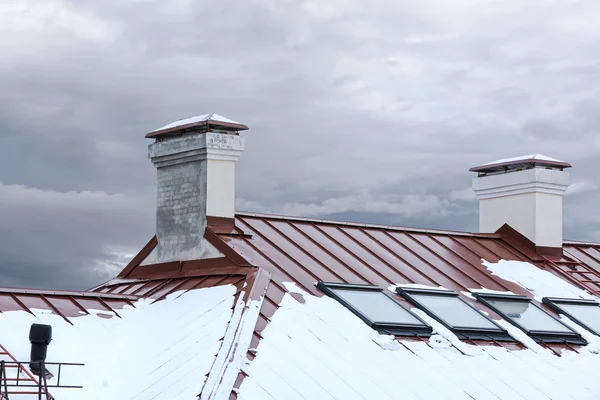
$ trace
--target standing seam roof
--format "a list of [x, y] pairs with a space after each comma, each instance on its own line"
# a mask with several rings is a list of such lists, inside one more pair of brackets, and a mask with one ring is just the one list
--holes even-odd
[[15, 311], [25, 311], [33, 315], [33, 309], [48, 309], [64, 318], [67, 322], [71, 323], [70, 319], [76, 317], [89, 314], [88, 310], [93, 310], [106, 311], [108, 315], [114, 314], [118, 316], [118, 311], [126, 305], [132, 306], [139, 296], [116, 294], [110, 294], [86, 292], [78, 292], [4, 288], [0, 288], [0, 312]]
[[[504, 234], [473, 234], [462, 232], [428, 230], [294, 218], [269, 215], [237, 213], [234, 227], [209, 226], [204, 237], [224, 254], [223, 258], [140, 266], [140, 262], [150, 253], [156, 244], [156, 238], [152, 239], [144, 249], [116, 279], [93, 289], [96, 292], [150, 297], [158, 300], [177, 290], [186, 290], [232, 283], [238, 288], [236, 299], [245, 284], [253, 285], [248, 277], [263, 269], [269, 275], [264, 300], [257, 317], [247, 357], [252, 360], [265, 328], [287, 292], [284, 282], [294, 282], [303, 290], [317, 296], [324, 296], [314, 285], [319, 281], [376, 285], [386, 288], [394, 284], [420, 284], [443, 287], [458, 292], [462, 298], [496, 319], [501, 319], [494, 312], [462, 293], [472, 289], [487, 289], [511, 292], [532, 297], [524, 288], [494, 275], [482, 264], [482, 260], [495, 263], [502, 259], [529, 262], [595, 294], [600, 294], [600, 244], [566, 242], [562, 258], [555, 260], [539, 255], [520, 238]], [[466, 343], [497, 346], [512, 350], [525, 348], [520, 342], [498, 342], [477, 340]], [[564, 344], [543, 344], [559, 356], [564, 349], [577, 351], [577, 347]], [[242, 369], [234, 386], [239, 388], [246, 375]], [[413, 307], [399, 296], [390, 292], [395, 299], [409, 307]], [[428, 344], [426, 338], [401, 339]], [[538, 304], [553, 314], [544, 304]], [[238, 397], [233, 390], [231, 399]], [[290, 293], [302, 302], [302, 298]]]
[[[600, 263], [594, 264], [582, 255], [575, 257], [578, 251], [584, 251], [589, 256], [595, 256], [600, 246], [595, 246], [582, 250], [579, 244], [565, 244], [565, 253], [560, 260], [551, 260], [536, 253], [518, 238], [497, 234], [472, 234], [460, 232], [425, 230], [284, 217], [268, 215], [237, 213], [235, 221], [235, 229], [223, 231], [221, 227], [209, 227], [216, 237], [242, 258], [254, 266], [266, 269], [272, 276], [255, 328], [250, 348], [256, 349], [263, 332], [287, 291], [282, 282], [294, 282], [302, 289], [316, 296], [324, 296], [314, 285], [319, 281], [376, 285], [386, 288], [393, 284], [420, 284], [444, 287], [458, 292], [463, 299], [489, 314], [493, 319], [502, 319], [491, 310], [462, 293], [471, 289], [487, 289], [511, 292], [532, 297], [530, 293], [521, 287], [494, 275], [482, 264], [482, 260], [495, 263], [501, 260], [512, 260], [532, 263], [561, 277], [567, 276], [571, 283], [600, 295], [599, 287], [589, 276], [599, 273]], [[525, 348], [520, 342], [478, 341], [465, 341], [472, 344], [493, 345], [512, 350]], [[565, 344], [543, 344], [558, 356], [564, 349], [577, 351], [577, 347]], [[408, 307], [413, 307], [397, 294], [389, 292], [394, 298]], [[238, 388], [246, 375], [242, 371], [235, 384]], [[251, 361], [256, 355], [250, 350], [247, 355]], [[423, 338], [409, 339], [427, 343]], [[535, 302], [554, 315], [545, 305]], [[232, 392], [231, 399], [237, 398], [236, 392]]]

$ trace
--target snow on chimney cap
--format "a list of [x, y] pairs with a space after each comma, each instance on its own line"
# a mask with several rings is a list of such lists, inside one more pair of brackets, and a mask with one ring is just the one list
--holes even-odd
[[478, 166], [470, 168], [469, 171], [476, 172], [480, 174], [507, 172], [515, 170], [527, 169], [537, 167], [543, 167], [560, 169], [573, 167], [569, 163], [556, 159], [539, 154], [532, 154], [523, 156], [498, 160]]
[[248, 130], [248, 127], [245, 125], [222, 116], [215, 113], [211, 113], [178, 120], [146, 134], [145, 138], [160, 138], [179, 134], [193, 130], [197, 130], [200, 128], [211, 129], [211, 128], [223, 131], [235, 131]]

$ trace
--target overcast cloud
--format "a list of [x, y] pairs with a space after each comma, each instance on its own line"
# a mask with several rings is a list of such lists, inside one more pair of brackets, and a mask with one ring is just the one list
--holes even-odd
[[477, 204], [471, 192], [468, 167], [501, 158], [537, 152], [571, 162], [573, 187], [565, 201], [566, 237], [600, 241], [600, 158], [600, 23], [600, 2], [556, 0], [326, 0], [112, 1], [4, 0], [0, 6], [0, 286], [16, 286], [85, 289], [113, 276], [154, 234], [155, 171], [147, 157], [146, 132], [180, 118], [213, 111], [248, 125], [246, 150], [237, 170], [237, 209], [426, 227], [477, 230]]

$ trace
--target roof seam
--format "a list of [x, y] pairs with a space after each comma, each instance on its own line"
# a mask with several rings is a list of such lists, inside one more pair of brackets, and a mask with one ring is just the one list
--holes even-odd
[[[469, 277], [476, 283], [482, 287], [492, 288], [488, 286], [490, 284], [499, 286], [506, 290], [508, 290], [504, 285], [500, 284], [488, 276], [481, 268], [485, 268], [480, 262], [479, 265], [475, 264], [463, 257], [459, 254], [436, 239], [433, 235], [427, 234], [427, 235], [432, 241], [448, 251], [453, 254], [460, 259], [474, 267], [475, 271], [477, 271], [479, 278], [475, 278], [471, 275], [466, 274], [460, 267], [451, 261], [443, 258], [437, 253], [430, 250], [433, 253], [437, 255], [437, 257], [443, 260], [452, 266], [463, 274]], [[485, 278], [486, 284], [483, 284], [480, 280], [481, 277]]]
[[[464, 257], [454, 250], [444, 244], [432, 236], [433, 241], [434, 240], [442, 246], [455, 254], [459, 257], [463, 259], [471, 265], [479, 269], [483, 273], [487, 272], [487, 268], [485, 268], [481, 262], [481, 258], [479, 264], [474, 263], [470, 261], [465, 257]], [[454, 243], [460, 246], [475, 256], [479, 258], [479, 255], [472, 250], [455, 239], [451, 237]], [[505, 286], [503, 282], [497, 282], [498, 285], [508, 291], [509, 289]]]
[[445, 273], [428, 261], [426, 260], [420, 255], [413, 250], [409, 248], [403, 243], [398, 240], [391, 234], [385, 231], [382, 232], [400, 246], [427, 265], [432, 269], [436, 271], [440, 276], [442, 276], [450, 282], [457, 286], [461, 286], [458, 281], [450, 277]]
[[[425, 252], [429, 252], [432, 256], [445, 263], [455, 269], [458, 273], [474, 282], [477, 286], [478, 285], [484, 286], [470, 275], [465, 273], [463, 270], [444, 258], [443, 258], [437, 253], [417, 239], [410, 233], [406, 233], [406, 236], [418, 245], [425, 249]], [[441, 272], [441, 269], [436, 266], [434, 262], [429, 262], [431, 266]], [[427, 233], [426, 235], [431, 238]], [[457, 283], [459, 281], [454, 281]]]
[[[371, 234], [366, 230], [362, 228], [358, 228], [367, 236], [377, 243], [386, 251], [394, 257], [402, 262], [405, 266], [411, 267], [411, 264], [403, 257], [383, 243], [378, 239]], [[430, 283], [435, 285], [435, 281], [429, 278], [421, 269], [417, 268], [411, 268], [411, 270], [419, 274], [426, 281]], [[416, 278], [411, 280], [416, 281]], [[387, 238], [392, 240], [389, 237]], [[398, 268], [395, 269], [399, 270]]]
[[[384, 280], [392, 284], [392, 280], [388, 277], [384, 275], [381, 271], [375, 268], [368, 263], [347, 247], [343, 245], [337, 240], [323, 230], [318, 227], [317, 225], [313, 224], [314, 228], [320, 232], [330, 240], [342, 248], [353, 257], [360, 263], [361, 263], [366, 267], [377, 275]], [[336, 229], [340, 230], [339, 225], [333, 225]], [[365, 278], [366, 283], [370, 281]], [[349, 266], [347, 266], [350, 268], [355, 269]]]
[[[378, 259], [382, 264], [387, 266], [391, 270], [398, 275], [404, 279], [407, 283], [411, 280], [404, 274], [392, 265], [366, 246], [351, 235], [339, 226], [335, 228], [364, 250], [369, 253], [374, 257]], [[360, 232], [364, 233], [363, 228], [358, 228]]]
[[[343, 280], [343, 278], [336, 272], [307, 251], [304, 248], [294, 241], [287, 235], [273, 225], [269, 222], [265, 220], [264, 222], [288, 241], [300, 251], [302, 252], [316, 263], [321, 265], [325, 269], [338, 278], [338, 279]], [[287, 224], [292, 228], [294, 227], [286, 221]], [[311, 241], [313, 240], [309, 238]]]
[[[269, 239], [264, 235], [257, 231], [257, 235], [259, 235], [272, 246], [280, 253], [291, 261], [317, 281], [319, 280], [318, 276], [312, 271], [311, 271], [303, 265], [293, 257], [291, 256], [290, 252], [285, 251], [279, 246]], [[292, 246], [295, 246], [294, 242], [288, 239], [288, 237], [284, 235], [276, 229], [271, 228], [278, 232], [292, 244]], [[263, 221], [267, 226], [272, 227], [270, 224], [263, 220]], [[337, 273], [333, 273], [340, 279], [342, 279]]]
[[58, 315], [62, 317], [65, 321], [71, 325], [74, 325], [64, 314], [55, 307], [54, 306], [43, 294], [40, 294], [40, 298]]
[[[296, 279], [293, 279], [286, 270], [285, 270], [278, 264], [272, 259], [263, 252], [255, 245], [249, 240], [243, 235], [241, 239], [250, 247], [259, 254], [283, 275], [287, 276], [291, 281], [297, 282], [300, 287], [310, 293], [310, 288], [305, 287], [305, 285], [300, 282]], [[263, 235], [256, 234], [259, 236], [264, 239]], [[243, 223], [248, 225], [245, 222]], [[265, 267], [267, 266], [262, 266]]]
[[[294, 229], [301, 235], [313, 242], [315, 246], [325, 253], [333, 259], [337, 261], [340, 265], [344, 266], [347, 270], [361, 279], [365, 282], [368, 282], [368, 279], [367, 279], [357, 271], [327, 249], [296, 226], [294, 224], [290, 224], [293, 229]], [[308, 222], [309, 226], [318, 231], [323, 232], [317, 228], [313, 222]], [[320, 280], [317, 276], [316, 281]]]

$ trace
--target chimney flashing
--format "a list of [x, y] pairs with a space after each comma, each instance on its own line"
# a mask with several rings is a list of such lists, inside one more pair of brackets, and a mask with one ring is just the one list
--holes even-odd
[[542, 261], [546, 258], [552, 260], [560, 259], [563, 255], [562, 247], [559, 248], [555, 247], [536, 246], [532, 241], [508, 224], [505, 224], [495, 232], [503, 237], [512, 239], [514, 247], [518, 247], [522, 246], [530, 251], [533, 251], [538, 257], [534, 257], [534, 261]]

